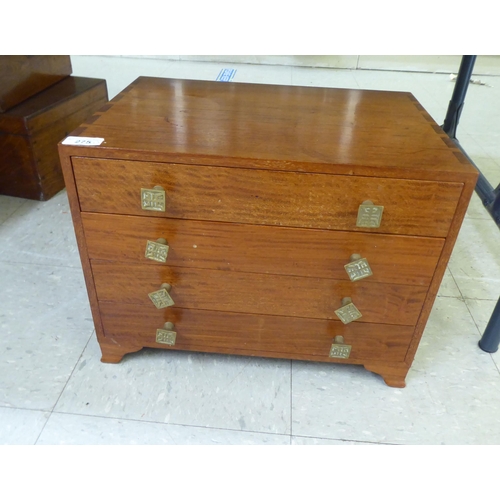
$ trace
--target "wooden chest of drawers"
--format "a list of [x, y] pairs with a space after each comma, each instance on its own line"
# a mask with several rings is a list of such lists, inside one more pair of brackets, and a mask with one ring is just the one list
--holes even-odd
[[403, 387], [435, 298], [477, 178], [477, 172], [410, 93], [404, 93], [174, 80], [140, 77], [71, 135], [80, 138], [103, 138], [101, 145], [59, 145], [59, 150], [97, 334], [104, 362], [119, 362], [125, 354], [147, 347], [356, 364], [381, 375], [389, 386]]

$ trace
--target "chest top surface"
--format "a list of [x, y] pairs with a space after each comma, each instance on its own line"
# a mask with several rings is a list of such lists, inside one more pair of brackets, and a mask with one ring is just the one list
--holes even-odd
[[330, 173], [339, 173], [390, 177], [437, 178], [444, 180], [464, 180], [475, 176], [476, 172], [464, 156], [412, 95], [406, 92], [375, 91], [202, 81], [139, 77], [71, 135], [105, 138], [104, 144], [95, 148], [73, 148], [69, 154], [192, 163]]

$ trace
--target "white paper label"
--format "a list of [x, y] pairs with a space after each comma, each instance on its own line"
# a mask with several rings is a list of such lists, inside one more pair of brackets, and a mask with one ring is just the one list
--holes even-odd
[[85, 137], [67, 136], [61, 144], [68, 145], [74, 145], [93, 146], [97, 146], [101, 144], [104, 140], [104, 138]]

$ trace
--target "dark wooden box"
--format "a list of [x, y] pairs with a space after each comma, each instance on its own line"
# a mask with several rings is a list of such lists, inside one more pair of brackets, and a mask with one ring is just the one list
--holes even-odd
[[4, 112], [61, 80], [70, 75], [72, 71], [70, 56], [66, 55], [7, 55], [5, 56], [0, 56], [0, 112]]
[[106, 80], [98, 79], [69, 76], [13, 108], [0, 114], [0, 194], [43, 201], [49, 199], [65, 187], [59, 160], [57, 144], [108, 101]]

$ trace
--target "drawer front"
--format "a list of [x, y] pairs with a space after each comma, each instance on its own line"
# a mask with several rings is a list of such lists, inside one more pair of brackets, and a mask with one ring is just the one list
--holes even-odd
[[142, 305], [152, 312], [156, 308], [148, 295], [158, 290], [164, 282], [173, 286], [169, 293], [177, 307], [181, 308], [313, 318], [339, 320], [334, 311], [340, 308], [343, 297], [350, 297], [363, 316], [357, 322], [414, 325], [418, 318], [427, 291], [426, 287], [373, 283], [342, 281], [316, 278], [248, 273], [241, 273], [190, 268], [170, 268], [166, 266], [130, 266], [98, 261], [92, 261], [92, 269], [99, 301], [116, 302]]
[[[429, 286], [444, 243], [444, 239], [317, 230], [194, 221], [160, 218], [151, 218], [83, 213], [82, 218], [90, 258], [97, 260], [119, 261], [125, 263], [192, 267], [219, 270], [327, 278], [341, 280], [350, 279], [345, 269], [352, 254], [358, 254], [367, 259], [373, 273], [368, 279], [373, 282]], [[165, 264], [145, 256], [147, 243], [161, 238], [167, 239], [169, 248]]]
[[[82, 211], [87, 212], [150, 216], [278, 226], [283, 226], [443, 237], [447, 234], [464, 184], [439, 182], [269, 171], [262, 170], [84, 158], [76, 157], [72, 162]], [[356, 227], [359, 205], [367, 200], [384, 207], [381, 225], [377, 228]], [[159, 185], [165, 192], [165, 211], [145, 211], [141, 205], [141, 189], [152, 189]]]
[[[406, 326], [362, 324], [353, 323], [347, 326], [331, 321], [300, 318], [290, 318], [172, 308], [162, 311], [151, 311], [143, 306], [114, 303], [100, 303], [100, 310], [106, 337], [131, 341], [145, 347], [168, 348], [184, 350], [233, 353], [294, 358], [295, 354], [301, 359], [309, 358], [324, 361], [342, 361], [353, 363], [371, 360], [403, 361], [413, 333], [413, 328]], [[328, 357], [334, 338], [338, 335], [344, 336], [344, 343], [351, 346], [351, 352], [347, 359]], [[163, 327], [165, 322], [172, 322], [176, 334], [175, 345], [171, 346], [156, 342], [156, 330]]]

